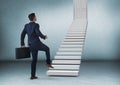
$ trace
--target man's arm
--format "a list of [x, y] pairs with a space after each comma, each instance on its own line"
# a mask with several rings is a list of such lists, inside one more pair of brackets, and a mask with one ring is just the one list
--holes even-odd
[[26, 26], [26, 24], [21, 34], [21, 46], [25, 46], [24, 40], [26, 33], [26, 29], [25, 31]]
[[42, 39], [46, 39], [48, 37], [45, 35], [43, 35], [39, 29], [39, 24], [37, 24], [35, 30], [35, 31], [37, 35], [38, 36], [42, 38]]

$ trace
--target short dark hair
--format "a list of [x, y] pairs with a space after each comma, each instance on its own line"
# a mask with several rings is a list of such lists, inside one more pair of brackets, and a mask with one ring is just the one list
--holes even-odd
[[30, 13], [28, 16], [28, 17], [30, 21], [34, 21], [33, 20], [35, 17], [36, 16], [35, 13]]

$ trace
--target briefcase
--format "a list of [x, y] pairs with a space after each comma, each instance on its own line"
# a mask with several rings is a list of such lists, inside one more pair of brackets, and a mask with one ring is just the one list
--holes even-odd
[[19, 59], [30, 58], [30, 51], [29, 47], [18, 47], [20, 48], [15, 48], [15, 51], [16, 59]]

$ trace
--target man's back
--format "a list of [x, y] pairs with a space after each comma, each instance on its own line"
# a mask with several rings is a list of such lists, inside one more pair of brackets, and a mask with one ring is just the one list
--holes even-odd
[[24, 38], [27, 33], [28, 37], [28, 44], [33, 44], [40, 41], [39, 37], [40, 37], [44, 39], [45, 39], [45, 36], [40, 32], [39, 28], [39, 24], [38, 24], [34, 22], [29, 22], [31, 23], [26, 24], [21, 34], [21, 45], [24, 45]]

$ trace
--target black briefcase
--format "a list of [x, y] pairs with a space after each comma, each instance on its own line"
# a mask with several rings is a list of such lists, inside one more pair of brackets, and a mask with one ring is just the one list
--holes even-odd
[[20, 48], [15, 48], [15, 51], [16, 59], [19, 59], [30, 58], [30, 51], [29, 47], [18, 47]]

